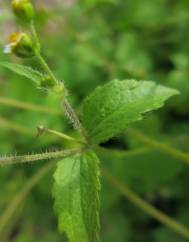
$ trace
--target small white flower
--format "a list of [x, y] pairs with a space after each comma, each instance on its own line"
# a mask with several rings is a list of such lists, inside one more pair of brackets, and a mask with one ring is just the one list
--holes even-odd
[[10, 54], [11, 52], [11, 46], [12, 45], [8, 44], [4, 46], [3, 53], [6, 54]]

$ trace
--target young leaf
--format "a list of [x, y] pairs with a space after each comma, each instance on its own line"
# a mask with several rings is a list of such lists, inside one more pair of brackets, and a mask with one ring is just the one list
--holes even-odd
[[63, 159], [59, 162], [56, 170], [54, 176], [54, 182], [53, 195], [55, 199], [55, 210], [58, 216], [58, 222], [59, 230], [66, 233], [68, 238], [70, 242], [98, 242], [99, 222], [98, 212], [99, 208], [99, 199], [98, 194], [100, 185], [99, 184], [99, 176], [98, 159], [93, 152], [87, 152], [87, 153]]
[[38, 71], [33, 69], [30, 67], [18, 64], [11, 63], [7, 62], [0, 62], [0, 65], [14, 72], [19, 75], [23, 76], [31, 80], [37, 84], [39, 85], [41, 81], [44, 77], [44, 75]]
[[142, 114], [147, 112], [161, 107], [168, 98], [174, 95], [179, 93], [177, 90], [162, 86], [155, 83], [151, 81], [145, 81], [125, 80], [123, 81], [115, 80], [101, 87], [96, 88], [96, 90], [85, 99], [83, 106], [83, 114], [82, 118], [83, 124], [88, 132], [91, 139], [94, 143], [100, 143], [109, 139], [120, 133], [123, 129], [127, 128], [128, 124], [138, 120], [142, 120]]

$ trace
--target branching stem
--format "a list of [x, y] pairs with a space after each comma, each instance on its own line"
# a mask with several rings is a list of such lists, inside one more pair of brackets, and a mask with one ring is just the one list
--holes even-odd
[[[37, 46], [39, 47], [37, 52], [36, 53], [36, 57], [38, 60], [40, 64], [45, 71], [50, 77], [51, 78], [52, 86], [58, 85], [59, 82], [50, 68], [46, 61], [42, 56], [40, 50], [40, 44], [38, 36], [33, 22], [32, 22], [31, 26], [30, 26], [33, 37], [36, 42]], [[75, 128], [79, 130], [84, 137], [87, 142], [88, 142], [88, 138], [87, 134], [80, 121], [75, 111], [70, 104], [66, 97], [66, 95], [63, 100], [63, 102], [67, 116], [70, 120], [74, 127]], [[67, 92], [65, 89], [65, 93]]]
[[[88, 138], [86, 132], [81, 123], [75, 111], [70, 104], [66, 97], [64, 97], [63, 100], [63, 104], [65, 108], [65, 111], [74, 128], [75, 128], [80, 131], [83, 136], [88, 143]], [[52, 81], [52, 85], [54, 85], [58, 84], [58, 81], [51, 70], [48, 65], [44, 59], [39, 52], [36, 56], [38, 59], [40, 63], [46, 72], [51, 77]]]
[[38, 129], [39, 135], [45, 133], [47, 133], [55, 135], [63, 139], [74, 142], [81, 144], [83, 144], [84, 146], [85, 143], [70, 136], [61, 132], [51, 129], [43, 127], [44, 126], [38, 126]]

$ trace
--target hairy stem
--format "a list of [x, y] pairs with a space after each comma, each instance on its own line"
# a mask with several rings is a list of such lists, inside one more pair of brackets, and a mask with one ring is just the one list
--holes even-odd
[[[51, 79], [51, 83], [49, 83], [53, 86], [58, 85], [59, 81], [57, 79], [49, 66], [46, 61], [42, 56], [40, 50], [40, 44], [39, 40], [35, 27], [34, 23], [32, 22], [31, 26], [30, 26], [33, 37], [35, 41], [38, 46], [39, 47], [37, 52], [36, 53], [36, 57], [44, 70], [49, 75]], [[88, 143], [88, 138], [85, 130], [82, 126], [82, 125], [75, 111], [70, 104], [66, 97], [64, 97], [64, 101], [63, 101], [67, 116], [70, 120], [74, 127], [75, 128], [79, 130], [86, 140]]]
[[27, 155], [22, 155], [6, 157], [1, 157], [0, 160], [0, 165], [3, 166], [3, 165], [18, 164], [27, 163], [35, 161], [44, 160], [54, 159], [61, 158], [71, 155], [77, 154], [78, 153], [82, 151], [79, 149], [73, 149], [71, 150], [64, 150], [48, 152], [35, 154]]
[[[145, 135], [139, 131], [133, 128], [128, 128], [126, 132], [130, 134], [134, 137], [140, 140], [145, 144], [151, 147], [153, 147], [168, 154], [172, 155], [172, 156], [184, 161], [185, 163], [189, 164], [189, 154], [186, 153], [181, 151], [176, 148], [153, 139]], [[62, 113], [55, 109], [51, 109], [46, 107], [42, 105], [35, 105], [31, 103], [24, 103], [20, 101], [15, 100], [3, 97], [0, 97], [0, 103], [6, 105], [27, 110], [44, 113], [58, 115], [62, 115]], [[10, 121], [1, 117], [0, 120], [0, 126], [5, 127], [20, 133], [32, 135], [32, 131], [20, 125]]]
[[79, 130], [87, 142], [88, 143], [89, 143], [88, 136], [86, 131], [83, 127], [76, 113], [72, 107], [67, 99], [65, 98], [63, 101], [63, 106], [64, 106], [67, 117], [68, 117], [72, 124], [75, 129]]
[[[63, 100], [63, 105], [65, 109], [66, 114], [75, 129], [79, 130], [87, 142], [88, 142], [88, 138], [86, 132], [81, 123], [75, 111], [70, 104], [66, 97], [64, 97]], [[41, 65], [49, 76], [51, 77], [52, 85], [57, 85], [58, 83], [58, 81], [53, 73], [49, 67], [47, 63], [41, 55], [39, 52], [36, 56]]]
[[102, 171], [103, 176], [108, 180], [110, 184], [135, 205], [146, 213], [151, 216], [158, 221], [164, 225], [168, 227], [177, 233], [186, 238], [189, 239], [189, 229], [183, 225], [174, 220], [162, 212], [151, 205], [141, 198], [131, 190], [127, 187], [121, 183], [106, 170], [104, 168]]

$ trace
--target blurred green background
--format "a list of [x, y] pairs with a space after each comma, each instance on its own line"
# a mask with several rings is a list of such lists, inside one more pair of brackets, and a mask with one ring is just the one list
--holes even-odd
[[[67, 87], [70, 91], [70, 98], [75, 108], [80, 112], [80, 106], [82, 101], [96, 86], [101, 85], [115, 78], [124, 79], [151, 80], [181, 90], [181, 95], [171, 99], [164, 108], [157, 112], [149, 113], [144, 120], [133, 125], [146, 135], [160, 141], [169, 143], [185, 152], [189, 151], [189, 28], [189, 0], [183, 0], [58, 0], [37, 0], [33, 2], [37, 7], [36, 20], [37, 30], [40, 35], [44, 54], [58, 79], [65, 81]], [[117, 138], [100, 145], [115, 152], [102, 151], [99, 155], [102, 163], [117, 178], [146, 200], [178, 221], [189, 226], [189, 169], [182, 162], [152, 148], [146, 148], [144, 143], [138, 141], [126, 131]], [[1, 68], [0, 73], [0, 154], [28, 153], [54, 149], [69, 148], [71, 144], [48, 135], [36, 139], [36, 126], [41, 124], [46, 127], [76, 135], [63, 115], [55, 115], [24, 110], [3, 104], [4, 97], [38, 105], [44, 105], [50, 108], [61, 109], [59, 103], [55, 103], [53, 99], [34, 87], [31, 82]], [[102, 178], [101, 201], [101, 242], [182, 242], [186, 241], [170, 230], [141, 211], [133, 205]], [[67, 241], [57, 231], [56, 217], [53, 211], [53, 201], [51, 197], [52, 177], [52, 170], [34, 188], [16, 211], [3, 232], [0, 241], [31, 242], [58, 242]], [[37, 164], [0, 167], [0, 223], [6, 207], [12, 202], [34, 174], [43, 166], [45, 161]], [[13, 15], [10, 9], [10, 1], [0, 1], [0, 45], [2, 50], [10, 31], [17, 29]], [[8, 60], [19, 63], [24, 61], [11, 56], [6, 56], [0, 51], [0, 60]], [[25, 60], [24, 63], [36, 66], [35, 60]]]

